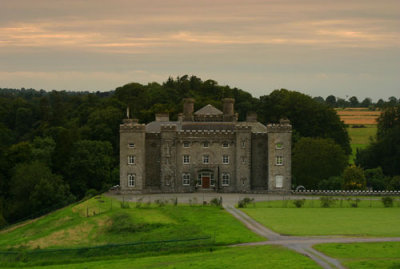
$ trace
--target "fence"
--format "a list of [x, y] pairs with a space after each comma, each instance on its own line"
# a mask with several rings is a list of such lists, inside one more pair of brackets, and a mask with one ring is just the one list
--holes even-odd
[[355, 196], [398, 196], [400, 195], [400, 191], [379, 191], [373, 190], [375, 191], [369, 190], [294, 190], [293, 189], [292, 194], [297, 195], [324, 195]]

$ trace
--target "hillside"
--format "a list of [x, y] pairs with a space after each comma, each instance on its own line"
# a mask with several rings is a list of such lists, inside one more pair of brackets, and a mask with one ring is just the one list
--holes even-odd
[[[107, 196], [97, 196], [86, 201], [68, 206], [40, 218], [15, 225], [0, 231], [0, 258], [0, 265], [15, 265], [15, 262], [20, 262], [17, 257], [23, 253], [28, 257], [22, 264], [58, 263], [64, 260], [79, 260], [83, 258], [88, 259], [86, 247], [97, 247], [88, 251], [97, 259], [111, 255], [115, 256], [138, 253], [160, 251], [185, 251], [202, 246], [215, 246], [262, 240], [258, 236], [252, 233], [225, 211], [215, 206], [183, 205], [175, 205], [170, 201], [157, 201], [150, 204], [146, 201], [142, 203], [123, 203]], [[156, 241], [171, 241], [171, 242], [131, 245], [129, 243], [142, 242], [153, 242]], [[9, 255], [10, 251], [16, 251], [14, 259]], [[194, 241], [184, 241], [189, 239]], [[53, 253], [49, 257], [48, 253]]]

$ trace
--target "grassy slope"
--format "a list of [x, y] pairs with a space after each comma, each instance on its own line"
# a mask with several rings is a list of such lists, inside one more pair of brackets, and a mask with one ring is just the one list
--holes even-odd
[[[275, 208], [266, 206], [282, 205], [282, 201], [270, 203], [257, 203], [255, 207], [244, 208], [243, 211], [264, 225], [281, 234], [296, 235], [337, 235], [360, 236], [400, 236], [400, 209], [399, 207], [389, 208], [368, 207], [369, 202], [365, 201], [360, 204], [361, 208]], [[314, 206], [319, 206], [319, 201], [314, 201]], [[380, 201], [375, 201], [373, 206], [378, 206]], [[311, 201], [306, 202], [311, 203]]]
[[[15, 229], [12, 227], [0, 233], [0, 249], [6, 249], [11, 247], [44, 248], [85, 246], [127, 242], [190, 238], [199, 237], [207, 235], [215, 236], [215, 243], [220, 244], [229, 244], [263, 240], [258, 236], [252, 233], [225, 211], [215, 207], [205, 206], [176, 206], [168, 205], [164, 207], [151, 206], [146, 208], [135, 208], [133, 203], [129, 209], [122, 209], [116, 200], [112, 201], [109, 197], [101, 197], [101, 199], [91, 199], [85, 202], [59, 210], [37, 220]], [[110, 217], [121, 212], [129, 214], [135, 223], [144, 224], [153, 223], [157, 224], [154, 229], [132, 233], [111, 233], [106, 230], [111, 224]], [[85, 216], [88, 211], [91, 217]]]
[[367, 147], [370, 142], [370, 137], [375, 137], [377, 130], [377, 126], [375, 125], [366, 125], [366, 128], [351, 128], [351, 126], [347, 128], [351, 141], [352, 154], [350, 157], [350, 162], [353, 163], [356, 155], [357, 148], [359, 149], [363, 149]]
[[280, 247], [274, 246], [258, 246], [254, 247], [244, 247], [222, 248], [212, 251], [203, 251], [195, 253], [173, 254], [167, 256], [147, 257], [131, 259], [132, 258], [113, 260], [108, 260], [75, 264], [40, 267], [32, 267], [35, 268], [44, 268], [48, 269], [55, 268], [118, 268], [196, 268], [236, 268], [240, 269], [245, 268], [320, 268], [311, 260], [304, 256]]
[[386, 242], [384, 243], [363, 243], [341, 244], [323, 244], [314, 246], [314, 248], [325, 253], [330, 256], [340, 259], [343, 264], [350, 268], [400, 268], [400, 242]]

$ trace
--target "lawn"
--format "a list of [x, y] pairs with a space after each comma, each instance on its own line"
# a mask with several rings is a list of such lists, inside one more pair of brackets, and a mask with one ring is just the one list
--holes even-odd
[[[214, 206], [195, 206], [183, 205], [175, 206], [171, 204], [164, 206], [142, 204], [141, 208], [136, 208], [135, 203], [130, 203], [130, 208], [122, 209], [119, 201], [103, 196], [88, 200], [84, 202], [61, 209], [34, 221], [28, 221], [26, 225], [11, 227], [0, 232], [0, 250], [12, 248], [25, 248], [29, 249], [40, 248], [57, 248], [81, 246], [81, 247], [114, 243], [194, 238], [208, 236], [215, 238], [215, 243], [220, 245], [263, 240], [262, 238], [252, 233], [228, 213]], [[113, 223], [122, 229], [113, 229]]]
[[322, 244], [314, 246], [314, 248], [330, 256], [339, 259], [347, 268], [400, 268], [400, 242], [385, 242], [383, 243], [362, 243], [340, 244]]
[[[256, 204], [256, 207], [249, 207], [241, 210], [262, 224], [278, 233], [288, 235], [334, 235], [357, 236], [375, 236], [379, 237], [400, 236], [400, 207], [386, 208], [370, 207], [352, 208], [284, 208], [262, 207], [263, 203]], [[314, 201], [315, 206], [319, 205], [319, 201]]]
[[121, 259], [113, 259], [89, 262], [85, 262], [77, 264], [71, 264], [48, 266], [28, 267], [31, 268], [44, 268], [48, 269], [55, 268], [95, 268], [99, 269], [104, 268], [174, 268], [228, 268], [232, 269], [253, 268], [320, 268], [310, 259], [302, 255], [278, 246], [250, 246], [246, 247], [220, 248], [211, 250], [209, 249], [196, 252], [165, 255], [152, 257], [127, 258]]

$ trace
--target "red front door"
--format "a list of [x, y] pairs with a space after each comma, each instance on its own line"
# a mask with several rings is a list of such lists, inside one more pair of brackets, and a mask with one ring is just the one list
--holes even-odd
[[210, 188], [210, 177], [202, 177], [202, 188]]

